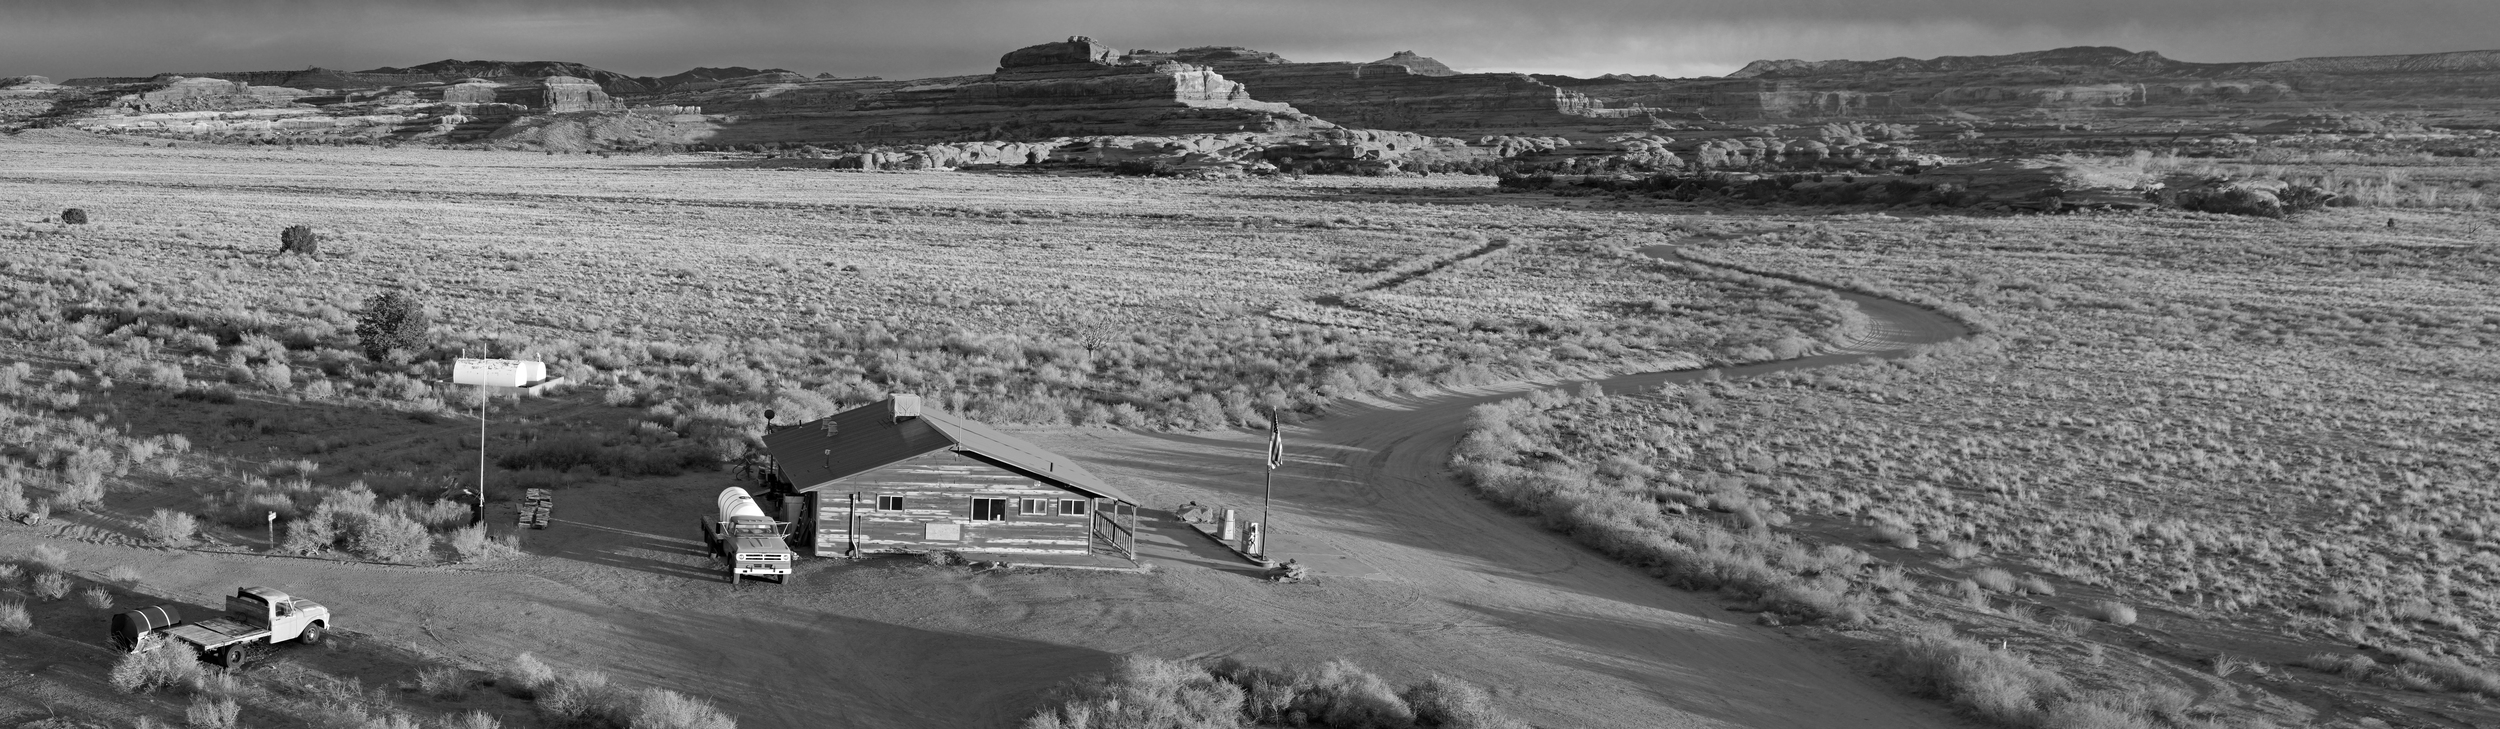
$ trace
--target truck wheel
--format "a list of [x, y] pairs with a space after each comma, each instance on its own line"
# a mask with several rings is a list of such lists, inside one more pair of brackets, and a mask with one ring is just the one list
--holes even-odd
[[326, 639], [326, 630], [319, 622], [307, 626], [297, 639], [304, 644], [318, 646]]

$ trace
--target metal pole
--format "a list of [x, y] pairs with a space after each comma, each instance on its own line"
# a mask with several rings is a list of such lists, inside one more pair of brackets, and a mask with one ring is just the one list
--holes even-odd
[[1261, 536], [1259, 544], [1259, 556], [1263, 559], [1268, 555], [1267, 544], [1275, 538], [1275, 530], [1272, 524], [1270, 510], [1274, 472], [1275, 468], [1269, 468], [1266, 477], [1266, 486], [1263, 492], [1262, 517], [1260, 525]]
[[473, 517], [473, 525], [483, 525], [486, 497], [486, 412], [488, 392], [483, 385], [478, 385], [478, 391], [481, 396], [480, 413], [480, 445], [477, 502]]
[[1280, 436], [1281, 423], [1277, 421], [1278, 413], [1272, 408], [1270, 413], [1271, 439], [1269, 445], [1270, 451], [1266, 454], [1267, 468], [1262, 503], [1262, 516], [1259, 527], [1261, 534], [1258, 546], [1258, 557], [1262, 560], [1267, 559], [1269, 553], [1268, 544], [1276, 538], [1276, 531], [1272, 523], [1272, 494], [1274, 474], [1278, 464], [1274, 459], [1279, 447], [1277, 443]]

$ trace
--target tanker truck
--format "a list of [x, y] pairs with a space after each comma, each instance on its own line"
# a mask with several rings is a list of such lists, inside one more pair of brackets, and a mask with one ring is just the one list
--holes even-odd
[[734, 584], [748, 576], [770, 576], [787, 585], [793, 573], [795, 553], [786, 543], [790, 523], [776, 521], [768, 517], [744, 488], [729, 487], [717, 496], [715, 517], [701, 521], [702, 535], [709, 551], [730, 569], [730, 581]]

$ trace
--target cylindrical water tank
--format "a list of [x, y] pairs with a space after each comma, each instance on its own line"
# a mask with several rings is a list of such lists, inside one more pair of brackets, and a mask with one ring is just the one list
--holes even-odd
[[764, 518], [766, 514], [744, 488], [730, 487], [721, 491], [716, 500], [719, 521], [729, 521], [738, 516], [749, 516]]

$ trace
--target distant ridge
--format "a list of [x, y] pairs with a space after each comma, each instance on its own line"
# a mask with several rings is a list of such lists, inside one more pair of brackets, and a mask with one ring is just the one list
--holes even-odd
[[654, 79], [646, 77], [632, 77], [577, 63], [552, 61], [511, 62], [503, 61], [464, 61], [447, 59], [442, 61], [402, 68], [378, 68], [354, 73], [391, 76], [429, 75], [450, 80], [469, 77], [482, 78], [530, 78], [550, 76], [569, 76], [593, 81], [611, 94], [655, 92]]
[[667, 90], [689, 83], [711, 82], [771, 75], [786, 75], [795, 80], [806, 80], [807, 76], [785, 69], [758, 69], [733, 66], [729, 67], [700, 67], [676, 74], [649, 79], [658, 90]]
[[[757, 69], [742, 67], [701, 67], [663, 77], [628, 76], [584, 64], [558, 61], [445, 60], [405, 67], [381, 67], [356, 72], [313, 67], [295, 71], [186, 72], [171, 75], [222, 79], [258, 85], [306, 89], [369, 89], [427, 81], [455, 82], [469, 78], [500, 79], [531, 79], [552, 76], [581, 78], [594, 82], [610, 95], [635, 95], [660, 93], [688, 84], [760, 77], [782, 76], [792, 80], [803, 80], [807, 77], [784, 69]], [[72, 78], [72, 85], [103, 85], [138, 82], [146, 78]]]
[[2333, 74], [2472, 72], [2500, 71], [2500, 49], [2403, 55], [2315, 57], [2269, 62], [2194, 63], [2170, 59], [2154, 51], [2137, 52], [2115, 47], [2080, 46], [2048, 50], [1989, 56], [1943, 56], [1929, 59], [1897, 58], [1868, 61], [1840, 60], [1810, 61], [1791, 59], [1754, 61], [1726, 77], [1767, 79], [1842, 76], [1878, 73], [1957, 73], [2026, 68], [2107, 70], [2175, 76], [2224, 77]]
[[2152, 51], [2136, 52], [2114, 47], [2079, 46], [2057, 49], [1991, 56], [1945, 56], [1928, 59], [1898, 58], [1868, 61], [1840, 60], [1813, 61], [1795, 60], [1758, 60], [1727, 76], [1731, 78], [1770, 78], [1848, 75], [1871, 73], [1947, 73], [2029, 66], [2052, 67], [2082, 67], [2146, 72], [2176, 71], [2203, 65], [2172, 60]]

